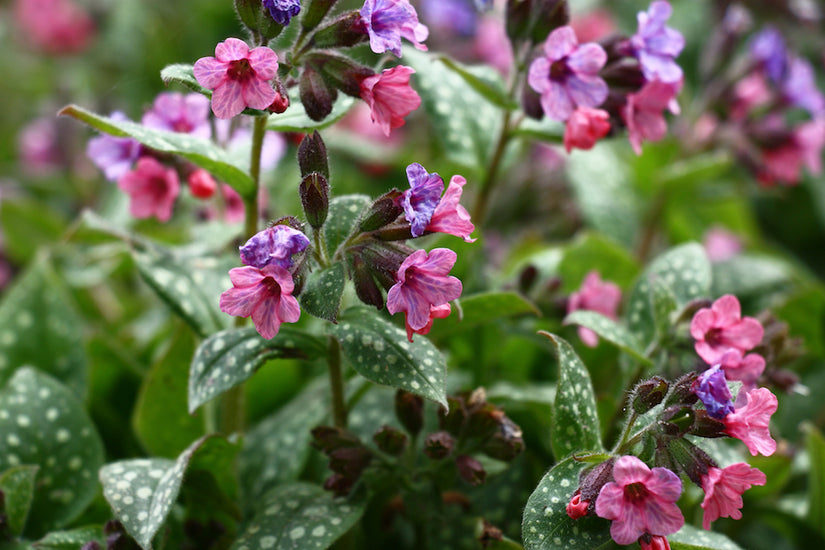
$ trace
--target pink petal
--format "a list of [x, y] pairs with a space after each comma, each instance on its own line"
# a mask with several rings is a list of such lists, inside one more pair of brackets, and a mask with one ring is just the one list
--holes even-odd
[[550, 84], [549, 73], [551, 62], [545, 57], [541, 57], [534, 60], [529, 67], [528, 78], [528, 82], [533, 90], [540, 94], [544, 93], [548, 88]]
[[266, 339], [272, 339], [279, 331], [282, 320], [278, 315], [280, 298], [272, 296], [260, 301], [252, 313], [252, 319], [257, 330], [262, 337]]
[[267, 47], [258, 47], [253, 49], [249, 53], [248, 58], [250, 65], [260, 79], [265, 80], [270, 80], [274, 78], [277, 73], [278, 67], [278, 56], [274, 51]]
[[741, 309], [739, 301], [735, 296], [729, 294], [721, 297], [714, 302], [712, 306], [713, 311], [717, 314], [717, 326], [727, 326], [735, 323], [739, 321], [741, 317]]
[[227, 290], [221, 294], [219, 303], [221, 311], [233, 316], [244, 317], [250, 316], [255, 308], [258, 304], [258, 300], [257, 296], [259, 289], [256, 285], [247, 287], [238, 287]]
[[661, 499], [649, 499], [645, 503], [643, 514], [646, 524], [647, 530], [650, 534], [664, 536], [679, 531], [684, 524], [684, 518], [678, 506], [672, 501], [665, 502]]
[[300, 307], [296, 298], [291, 295], [283, 294], [282, 295], [279, 308], [279, 315], [283, 323], [284, 322], [296, 323], [300, 317]]
[[239, 114], [245, 109], [246, 105], [243, 98], [244, 87], [236, 81], [227, 80], [214, 90], [212, 100], [212, 110], [216, 117], [223, 119], [230, 119]]
[[229, 271], [230, 280], [235, 287], [248, 287], [258, 285], [265, 276], [258, 268], [250, 266], [246, 266], [242, 267], [234, 268]]
[[566, 120], [573, 111], [575, 106], [568, 93], [568, 89], [563, 85], [555, 81], [548, 80], [548, 86], [541, 95], [540, 101], [543, 109], [547, 116], [556, 120]]
[[569, 95], [573, 102], [577, 105], [585, 107], [596, 107], [602, 104], [608, 96], [608, 88], [606, 82], [599, 77], [573, 76], [566, 81], [566, 88]]
[[598, 335], [593, 331], [585, 327], [580, 326], [577, 330], [578, 335], [580, 339], [584, 345], [591, 348], [595, 348], [598, 344], [599, 340]]
[[760, 322], [754, 318], [746, 317], [745, 318], [729, 327], [723, 331], [723, 338], [726, 344], [732, 345], [741, 350], [745, 350], [752, 349], [760, 343], [764, 334], [764, 330]]
[[610, 532], [612, 537], [615, 542], [621, 545], [628, 545], [633, 543], [645, 532], [645, 522], [640, 509], [636, 506], [626, 503], [625, 502], [622, 518], [612, 521]]
[[657, 467], [652, 469], [650, 477], [646, 480], [645, 485], [650, 492], [654, 493], [659, 497], [669, 502], [675, 502], [679, 497], [682, 491], [682, 484], [680, 478], [673, 472], [666, 468]]
[[268, 82], [262, 80], [252, 79], [243, 86], [243, 102], [249, 107], [263, 110], [270, 106], [277, 96], [276, 93]]
[[194, 64], [193, 71], [194, 75], [199, 84], [205, 88], [213, 90], [219, 86], [227, 78], [226, 73], [228, 65], [220, 61], [213, 57], [205, 57], [200, 59]]
[[614, 482], [609, 482], [602, 487], [596, 501], [596, 514], [600, 517], [610, 520], [616, 520], [622, 516], [624, 507], [624, 489]]
[[454, 265], [457, 259], [457, 254], [453, 250], [445, 248], [436, 248], [429, 252], [427, 259], [421, 264], [421, 268], [434, 274], [443, 275], [447, 275]]
[[645, 483], [650, 476], [651, 471], [647, 465], [635, 456], [630, 455], [626, 455], [619, 458], [614, 465], [613, 470], [613, 475], [616, 482], [623, 486], [638, 482]]
[[250, 51], [248, 45], [243, 41], [236, 38], [228, 38], [216, 46], [215, 57], [220, 61], [226, 62], [243, 59], [247, 58]]
[[578, 44], [578, 40], [572, 27], [568, 26], [564, 26], [554, 30], [548, 37], [545, 43], [545, 52], [548, 58], [552, 61], [557, 61], [571, 54]]
[[691, 322], [690, 331], [692, 337], [697, 340], [704, 340], [705, 336], [709, 330], [716, 327], [716, 315], [714, 311], [708, 308], [701, 308], [694, 316]]

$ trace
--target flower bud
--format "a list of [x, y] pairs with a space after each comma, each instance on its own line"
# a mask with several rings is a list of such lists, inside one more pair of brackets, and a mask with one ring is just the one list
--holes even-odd
[[540, 43], [544, 41], [552, 31], [560, 27], [568, 24], [570, 18], [567, 0], [534, 0], [532, 20], [535, 22], [531, 33], [531, 38], [534, 43]]
[[371, 243], [369, 246], [362, 248], [361, 255], [377, 282], [383, 286], [388, 291], [396, 282], [396, 275], [402, 263], [414, 251], [408, 247], [391, 244], [375, 243]]
[[649, 380], [639, 383], [634, 390], [630, 400], [634, 411], [639, 414], [643, 414], [662, 402], [669, 389], [668, 383], [662, 378], [658, 376], [654, 376]]
[[354, 435], [340, 428], [328, 426], [318, 426], [311, 431], [313, 438], [312, 445], [326, 454], [329, 454], [336, 449], [344, 447], [350, 447], [360, 445], [361, 441]]
[[396, 220], [403, 212], [403, 208], [400, 204], [399, 199], [403, 193], [396, 188], [392, 189], [374, 201], [369, 210], [361, 221], [359, 226], [362, 231], [367, 232], [375, 230], [388, 224]]
[[335, 473], [334, 473], [326, 479], [323, 485], [324, 489], [332, 492], [336, 496], [345, 496], [349, 494], [357, 480]]
[[429, 434], [424, 441], [424, 453], [430, 458], [434, 460], [440, 460], [445, 458], [451, 454], [454, 448], [454, 439], [450, 434], [444, 431], [440, 431]]
[[281, 33], [284, 27], [273, 19], [270, 13], [261, 0], [234, 0], [235, 10], [242, 22], [251, 32], [261, 44], [264, 44]]
[[325, 178], [321, 174], [313, 173], [304, 178], [299, 187], [300, 196], [305, 215], [309, 224], [315, 229], [321, 228], [326, 220], [328, 212], [329, 200], [328, 196], [329, 192], [329, 186]]
[[712, 418], [705, 410], [696, 410], [693, 427], [689, 430], [689, 434], [707, 438], [717, 438], [727, 436], [724, 432], [726, 427], [723, 421]]
[[290, 104], [289, 96], [285, 93], [281, 93], [280, 91], [276, 90], [276, 97], [266, 110], [272, 113], [276, 114], [280, 114], [286, 111]]
[[337, 449], [329, 453], [330, 460], [329, 467], [332, 471], [340, 474], [346, 477], [357, 479], [372, 460], [372, 453], [365, 446], [358, 446], [356, 447], [345, 447]]
[[530, 17], [533, 0], [508, 0], [505, 14], [506, 22], [505, 26], [507, 35], [512, 42], [528, 37], [531, 19]]
[[666, 434], [676, 437], [680, 437], [689, 432], [693, 427], [695, 420], [695, 409], [687, 407], [674, 406], [666, 410], [660, 423], [663, 430]]
[[585, 516], [590, 503], [587, 501], [582, 499], [580, 490], [577, 490], [571, 498], [571, 499], [566, 506], [566, 513], [571, 519], [575, 520]]
[[541, 105], [541, 96], [529, 86], [524, 86], [522, 90], [522, 96], [521, 103], [523, 111], [527, 116], [536, 120], [541, 120], [544, 115], [544, 111]]
[[464, 399], [458, 396], [447, 396], [448, 410], [440, 409], [439, 420], [439, 424], [440, 428], [456, 436], [460, 434], [467, 420], [467, 412], [465, 406]]
[[379, 450], [390, 455], [397, 456], [403, 452], [407, 444], [407, 436], [400, 431], [390, 426], [385, 425], [373, 435], [373, 440]]
[[665, 407], [670, 407], [674, 405], [685, 405], [689, 406], [694, 404], [699, 399], [692, 388], [693, 383], [698, 376], [697, 372], [691, 372], [679, 378], [671, 385], [671, 389], [665, 399], [664, 404]]
[[466, 432], [471, 438], [483, 441], [493, 436], [498, 429], [500, 424], [505, 417], [503, 411], [497, 408], [493, 405], [485, 402], [483, 405], [469, 408], [470, 413], [467, 420]]
[[312, 39], [312, 44], [318, 48], [335, 48], [350, 47], [368, 39], [368, 34], [362, 22], [358, 11], [351, 11], [343, 14], [325, 26], [317, 30]]
[[332, 110], [333, 103], [337, 97], [337, 91], [326, 84], [322, 76], [315, 70], [311, 67], [307, 66], [301, 76], [299, 84], [299, 90], [300, 98], [306, 113], [313, 121], [320, 121], [327, 117]]
[[302, 20], [302, 25], [305, 29], [310, 30], [314, 29], [323, 19], [324, 17], [338, 0], [310, 0], [309, 5], [304, 7], [304, 14]]
[[419, 433], [423, 425], [423, 398], [406, 391], [400, 389], [396, 392], [395, 399], [395, 412], [397, 417], [408, 432], [412, 435]]
[[524, 450], [524, 442], [521, 428], [506, 416], [504, 416], [499, 423], [498, 429], [482, 448], [482, 452], [492, 458], [503, 461], [511, 461]]
[[357, 254], [352, 254], [351, 259], [352, 277], [356, 292], [359, 299], [366, 304], [371, 305], [380, 310], [384, 307], [384, 297], [375, 280], [368, 266], [361, 256]]
[[674, 464], [682, 471], [695, 483], [702, 488], [702, 477], [707, 474], [709, 468], [718, 466], [714, 460], [706, 453], [694, 445], [684, 438], [677, 438], [670, 441], [667, 446], [668, 451]]
[[210, 173], [204, 169], [198, 168], [188, 175], [187, 180], [191, 194], [196, 197], [202, 199], [207, 199], [213, 196], [217, 188], [217, 183]]
[[591, 514], [595, 513], [595, 502], [603, 486], [613, 479], [612, 474], [613, 468], [616, 458], [614, 457], [606, 460], [589, 469], [583, 470], [580, 476], [580, 483], [579, 488], [581, 495], [581, 500], [588, 503], [588, 513]]
[[302, 178], [312, 173], [317, 173], [323, 176], [328, 181], [330, 177], [328, 163], [328, 154], [324, 143], [319, 133], [315, 129], [311, 134], [307, 134], [303, 139], [298, 148], [298, 159]]
[[485, 482], [486, 477], [486, 472], [479, 461], [468, 455], [462, 455], [456, 458], [456, 465], [459, 474], [462, 479], [474, 486], [477, 486]]

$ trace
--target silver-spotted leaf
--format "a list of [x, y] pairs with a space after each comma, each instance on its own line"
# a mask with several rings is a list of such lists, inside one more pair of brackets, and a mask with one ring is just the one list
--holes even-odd
[[6, 521], [12, 533], [19, 535], [22, 531], [34, 496], [35, 480], [39, 467], [35, 465], [20, 465], [9, 469], [4, 472], [0, 473], [0, 490], [4, 498]]
[[644, 363], [649, 363], [649, 361], [644, 355], [644, 351], [635, 336], [629, 332], [626, 328], [617, 322], [595, 311], [581, 310], [570, 313], [564, 320], [564, 324], [575, 324], [590, 329], [600, 336]]
[[328, 268], [312, 272], [308, 278], [300, 296], [301, 309], [312, 315], [335, 323], [339, 312], [345, 281], [344, 266], [342, 262], [337, 262]]
[[703, 530], [686, 523], [678, 532], [667, 537], [672, 550], [744, 550], [739, 546], [723, 534], [711, 531]]
[[81, 550], [85, 544], [94, 541], [98, 543], [102, 548], [107, 546], [104, 538], [102, 528], [98, 526], [90, 526], [64, 531], [56, 531], [49, 533], [38, 541], [32, 543], [32, 547], [38, 550]]
[[371, 204], [369, 197], [362, 195], [348, 195], [334, 198], [330, 203], [328, 216], [323, 228], [323, 232], [328, 252], [331, 257], [335, 254], [339, 247], [353, 232], [362, 211]]

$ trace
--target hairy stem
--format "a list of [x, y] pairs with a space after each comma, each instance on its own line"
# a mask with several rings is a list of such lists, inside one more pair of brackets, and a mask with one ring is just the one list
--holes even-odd
[[332, 400], [332, 409], [334, 425], [339, 428], [345, 429], [347, 425], [347, 414], [346, 405], [344, 399], [344, 391], [341, 364], [341, 355], [340, 344], [336, 338], [330, 336], [328, 350], [328, 362]]

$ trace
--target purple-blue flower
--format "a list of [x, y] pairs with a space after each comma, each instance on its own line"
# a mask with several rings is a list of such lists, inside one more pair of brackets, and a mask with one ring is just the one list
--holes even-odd
[[361, 20], [368, 34], [372, 51], [379, 54], [389, 51], [401, 58], [401, 39], [406, 38], [419, 50], [426, 51], [427, 47], [420, 43], [428, 38], [429, 32], [427, 27], [419, 22], [415, 8], [406, 0], [366, 0], [360, 11]]
[[821, 116], [825, 110], [825, 98], [817, 86], [813, 67], [808, 61], [799, 57], [793, 57], [789, 63], [786, 77], [782, 83], [782, 92], [784, 97], [794, 105], [805, 109], [815, 118]]
[[296, 16], [300, 11], [301, 7], [300, 0], [263, 0], [263, 4], [269, 11], [275, 21], [282, 25], [288, 25], [292, 17]]
[[470, 0], [424, 0], [421, 4], [422, 17], [430, 26], [434, 26], [439, 30], [444, 30], [464, 36], [472, 36], [476, 31], [478, 17], [477, 12]]
[[268, 265], [273, 264], [288, 270], [292, 267], [292, 256], [305, 250], [309, 244], [309, 239], [300, 231], [285, 225], [276, 225], [259, 232], [249, 239], [246, 244], [240, 247], [240, 255], [242, 262], [246, 265], [262, 269]]
[[788, 68], [788, 53], [784, 39], [779, 31], [774, 26], [767, 26], [752, 38], [749, 45], [750, 54], [764, 69], [767, 74], [774, 83], [781, 83], [785, 78]]
[[728, 414], [734, 412], [734, 405], [732, 401], [732, 395], [727, 384], [725, 374], [720, 364], [716, 364], [701, 374], [693, 384], [693, 391], [701, 400], [704, 404], [707, 411], [710, 416], [717, 419], [722, 419]]
[[[130, 170], [140, 154], [141, 146], [136, 140], [126, 137], [116, 137], [108, 135], [102, 135], [90, 139], [87, 146], [86, 153], [95, 165], [103, 171], [106, 178], [111, 181], [116, 181]], [[128, 117], [123, 112], [115, 111], [109, 116], [113, 121], [128, 121]]]
[[597, 75], [607, 60], [607, 54], [600, 45], [593, 43], [579, 44], [574, 30], [569, 26], [564, 26], [555, 30], [548, 36], [544, 47], [545, 55], [534, 60], [529, 67], [528, 83], [537, 93], [541, 94], [541, 105], [548, 117], [563, 121], [568, 119], [576, 107], [597, 107], [603, 103], [608, 93], [607, 83]]
[[430, 222], [444, 190], [444, 183], [441, 177], [436, 173], [428, 173], [420, 163], [413, 163], [407, 167], [406, 172], [410, 185], [410, 189], [404, 191], [401, 197], [401, 204], [404, 210], [406, 219], [411, 225], [411, 234], [415, 237], [421, 236]]
[[679, 82], [682, 78], [682, 70], [674, 60], [681, 52], [685, 44], [684, 38], [680, 32], [665, 25], [672, 12], [672, 8], [666, 0], [657, 0], [650, 5], [647, 12], [641, 12], [637, 13], [638, 28], [637, 33], [631, 37], [630, 43], [641, 65], [644, 76], [649, 81], [658, 80], [668, 83]]

